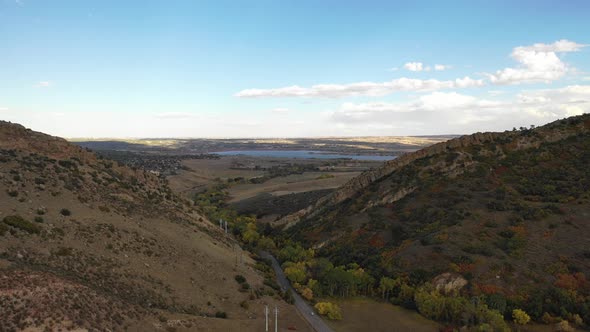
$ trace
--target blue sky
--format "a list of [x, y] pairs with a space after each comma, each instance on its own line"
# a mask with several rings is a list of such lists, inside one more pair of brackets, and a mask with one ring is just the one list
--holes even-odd
[[590, 1], [234, 1], [84, 1], [0, 0], [0, 119], [16, 122], [40, 131], [67, 137], [277, 137], [460, 134], [542, 124], [555, 119], [590, 111], [590, 20]]

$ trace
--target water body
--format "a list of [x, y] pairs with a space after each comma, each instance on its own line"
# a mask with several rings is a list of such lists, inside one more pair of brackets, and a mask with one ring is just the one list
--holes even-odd
[[350, 159], [357, 160], [380, 161], [387, 161], [397, 158], [394, 156], [366, 155], [350, 155], [327, 152], [307, 150], [243, 150], [239, 151], [233, 151], [211, 152], [214, 154], [225, 156], [233, 156], [242, 155], [255, 157], [280, 158], [318, 159]]

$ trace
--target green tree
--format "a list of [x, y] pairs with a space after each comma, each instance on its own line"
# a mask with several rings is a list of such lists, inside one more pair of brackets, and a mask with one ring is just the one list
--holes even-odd
[[398, 278], [395, 279], [387, 277], [382, 277], [380, 280], [379, 286], [379, 290], [381, 291], [383, 300], [384, 299], [389, 300], [390, 295], [393, 290], [401, 284], [401, 280]]
[[295, 283], [304, 284], [307, 278], [306, 272], [306, 268], [304, 263], [300, 262], [298, 263], [288, 262], [284, 264], [283, 263], [283, 267], [285, 275], [291, 282]]

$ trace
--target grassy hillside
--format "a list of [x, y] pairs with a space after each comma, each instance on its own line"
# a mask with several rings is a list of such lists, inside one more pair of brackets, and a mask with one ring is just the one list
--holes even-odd
[[[285, 322], [305, 328], [304, 324], [285, 303], [273, 297], [274, 291], [263, 284], [263, 277], [252, 267], [254, 263], [245, 251], [242, 264], [237, 259], [241, 251], [235, 242], [194, 209], [194, 203], [179, 197], [172, 192], [164, 179], [148, 172], [121, 166], [58, 138], [31, 131], [14, 124], [0, 121], [0, 331], [31, 330], [70, 330], [74, 329], [147, 331], [154, 330], [199, 330], [226, 331], [239, 327], [247, 331], [259, 330], [265, 321], [259, 314], [265, 303], [282, 306]], [[238, 284], [233, 278], [241, 274], [249, 287]]]
[[454, 294], [463, 299], [477, 298], [511, 319], [512, 309], [523, 308], [533, 319], [555, 322], [562, 318], [581, 324], [579, 318], [590, 323], [590, 286], [586, 279], [590, 271], [590, 114], [554, 122], [543, 127], [496, 133], [474, 134], [438, 144], [388, 163], [378, 170], [366, 172], [316, 204], [286, 219], [288, 237], [316, 249], [316, 256], [327, 257], [337, 266], [357, 263], [376, 279], [375, 288], [379, 288], [379, 280], [384, 277], [399, 280], [391, 289], [391, 301], [418, 308], [426, 316], [460, 325], [467, 323], [451, 314], [426, 312], [415, 297], [400, 299], [400, 287], [405, 284], [415, 290], [435, 282], [433, 278], [445, 272], [468, 283]]

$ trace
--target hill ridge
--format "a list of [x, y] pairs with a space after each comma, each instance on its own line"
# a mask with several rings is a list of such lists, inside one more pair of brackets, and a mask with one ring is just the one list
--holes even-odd
[[[494, 132], [482, 132], [466, 135], [443, 142], [437, 143], [417, 151], [405, 154], [395, 159], [386, 162], [381, 167], [366, 171], [349, 181], [332, 193], [320, 199], [315, 203], [297, 212], [282, 218], [275, 223], [283, 226], [286, 230], [305, 218], [312, 218], [325, 209], [351, 198], [363, 189], [409, 164], [419, 159], [442, 153], [452, 149], [492, 143], [499, 140], [503, 141], [516, 138], [514, 149], [524, 149], [536, 147], [545, 142], [554, 142], [582, 132], [590, 132], [590, 115], [581, 115], [567, 119], [574, 121], [581, 120], [572, 131], [554, 132], [550, 129], [565, 120], [558, 120], [541, 127], [516, 131]], [[390, 203], [406, 196], [400, 192]], [[534, 133], [539, 135], [530, 135]]]

